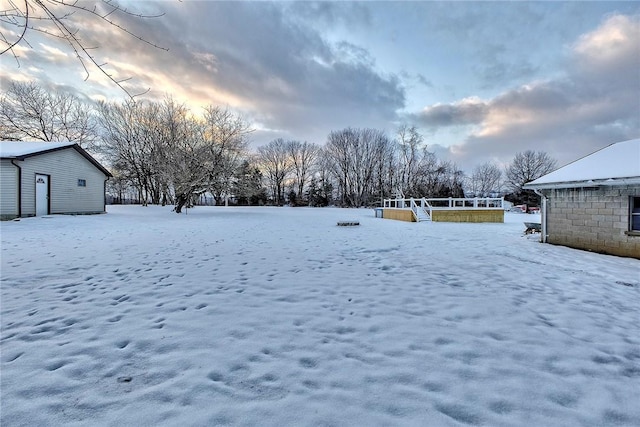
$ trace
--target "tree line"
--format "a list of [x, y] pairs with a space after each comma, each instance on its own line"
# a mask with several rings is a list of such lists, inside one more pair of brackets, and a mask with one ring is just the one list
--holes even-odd
[[535, 204], [536, 195], [522, 189], [523, 184], [555, 169], [555, 161], [543, 152], [526, 151], [518, 154], [504, 170], [490, 162], [479, 165], [467, 176], [453, 162], [441, 160], [429, 149], [415, 125], [401, 125], [392, 137], [382, 130], [367, 128], [347, 128], [330, 132], [324, 145], [296, 140], [275, 139], [255, 150], [250, 149], [251, 124], [227, 108], [209, 105], [198, 115], [168, 96], [162, 101], [88, 102], [68, 93], [47, 91], [34, 83], [11, 82], [0, 97], [0, 140], [75, 141], [107, 164], [115, 177], [109, 181], [108, 192], [116, 203], [132, 196], [143, 204], [171, 204], [179, 212], [206, 197], [217, 203], [327, 206], [331, 204], [346, 207], [372, 206], [389, 197], [441, 197], [488, 196], [508, 190], [513, 201]]

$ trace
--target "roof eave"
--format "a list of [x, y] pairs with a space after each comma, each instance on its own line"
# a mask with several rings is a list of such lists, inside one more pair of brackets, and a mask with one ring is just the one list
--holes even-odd
[[604, 179], [575, 181], [567, 182], [545, 183], [541, 183], [537, 184], [533, 183], [524, 185], [522, 189], [528, 189], [532, 190], [545, 189], [570, 188], [581, 188], [590, 187], [609, 186], [632, 185], [640, 185], [640, 177], [628, 177], [626, 178], [614, 178]]
[[109, 170], [108, 170], [103, 166], [96, 160], [85, 150], [76, 143], [71, 143], [71, 144], [53, 148], [25, 154], [24, 155], [4, 156], [0, 157], [0, 158], [4, 159], [17, 160], [23, 161], [28, 158], [44, 154], [50, 153], [67, 149], [72, 148], [74, 149], [81, 155], [91, 163], [104, 174], [109, 178], [113, 177]]
[[75, 144], [71, 146], [73, 148], [84, 157], [97, 168], [102, 172], [109, 178], [113, 177], [109, 170], [108, 170], [103, 166], [95, 159], [85, 150], [77, 144]]

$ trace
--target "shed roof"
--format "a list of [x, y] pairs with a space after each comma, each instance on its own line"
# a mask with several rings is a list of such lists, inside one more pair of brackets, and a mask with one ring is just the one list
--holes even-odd
[[14, 158], [36, 154], [74, 145], [74, 142], [23, 142], [7, 141], [9, 142], [2, 141], [0, 144], [0, 158]]
[[100, 170], [108, 177], [112, 177], [112, 174], [87, 152], [77, 144], [72, 142], [27, 142], [5, 141], [0, 141], [0, 158], [7, 159], [23, 160], [30, 157], [56, 151], [70, 148], [74, 149]]
[[526, 184], [524, 188], [532, 189], [553, 188], [565, 188], [602, 185], [621, 185], [631, 183], [640, 183], [640, 138], [612, 144], [562, 167], [552, 172]]

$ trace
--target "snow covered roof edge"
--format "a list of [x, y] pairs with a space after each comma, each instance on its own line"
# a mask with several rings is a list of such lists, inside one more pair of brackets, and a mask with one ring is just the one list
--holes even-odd
[[95, 166], [108, 177], [114, 176], [93, 157], [81, 147], [77, 144], [73, 142], [31, 142], [9, 141], [0, 141], [0, 158], [5, 159], [13, 159], [20, 160], [37, 155], [51, 152], [69, 148], [73, 148]]
[[585, 186], [640, 184], [640, 138], [611, 144], [603, 148], [566, 165], [525, 185], [524, 189], [557, 188], [565, 188]]
[[0, 158], [16, 158], [54, 150], [74, 145], [73, 142], [38, 142], [6, 141], [0, 141]]

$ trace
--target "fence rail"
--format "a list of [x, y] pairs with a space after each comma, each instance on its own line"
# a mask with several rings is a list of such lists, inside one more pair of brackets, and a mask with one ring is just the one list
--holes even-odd
[[461, 210], [484, 209], [504, 209], [504, 198], [411, 198], [407, 199], [401, 198], [384, 199], [383, 208], [400, 209], [409, 209], [414, 210], [414, 207], [420, 206], [422, 209], [427, 210], [430, 214], [432, 210]]

